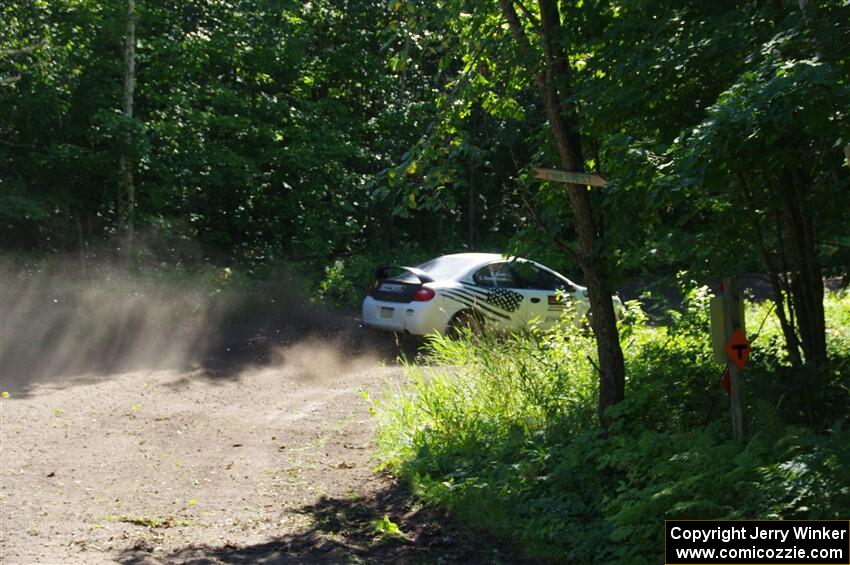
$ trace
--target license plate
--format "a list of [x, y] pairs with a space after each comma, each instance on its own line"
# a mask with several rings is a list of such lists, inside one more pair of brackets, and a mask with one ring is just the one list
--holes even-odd
[[396, 293], [401, 293], [405, 291], [405, 285], [397, 284], [383, 283], [380, 287], [381, 292], [382, 291]]
[[390, 307], [381, 307], [380, 314], [382, 318], [392, 318], [394, 313], [394, 308]]

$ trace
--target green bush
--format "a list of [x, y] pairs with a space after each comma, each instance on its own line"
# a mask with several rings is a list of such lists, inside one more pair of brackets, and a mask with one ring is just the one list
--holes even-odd
[[372, 259], [361, 256], [354, 256], [342, 259], [337, 259], [325, 268], [324, 277], [319, 283], [318, 299], [340, 306], [354, 306], [364, 297], [374, 277], [376, 266]]
[[591, 338], [571, 326], [549, 332], [532, 331], [509, 337], [431, 338], [430, 365], [408, 367], [411, 381], [395, 386], [376, 402], [379, 453], [385, 466], [409, 482], [420, 497], [446, 506], [471, 526], [517, 541], [530, 557], [572, 562], [657, 563], [663, 547], [663, 519], [717, 519], [840, 518], [850, 513], [850, 435], [847, 419], [850, 299], [839, 295], [827, 297], [832, 364], [822, 382], [834, 396], [829, 407], [808, 413], [803, 422], [781, 390], [787, 371], [769, 305], [752, 305], [748, 312], [750, 335], [755, 337], [753, 354], [743, 378], [747, 391], [748, 441], [742, 445], [731, 438], [727, 398], [719, 385], [722, 368], [713, 362], [708, 335], [707, 290], [689, 290], [684, 307], [668, 327], [650, 327], [633, 302], [622, 335], [629, 377], [626, 400], [612, 409], [615, 425], [604, 435], [595, 425], [596, 394], [595, 349]]
[[338, 258], [323, 267], [323, 273], [316, 284], [318, 289], [314, 297], [320, 300], [341, 307], [354, 307], [359, 306], [374, 279], [376, 268], [380, 266], [401, 264], [414, 265], [432, 257], [416, 245], [398, 245], [388, 250], [371, 250], [367, 253]]

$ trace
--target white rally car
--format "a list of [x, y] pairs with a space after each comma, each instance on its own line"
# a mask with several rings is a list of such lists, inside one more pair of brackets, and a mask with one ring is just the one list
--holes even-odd
[[[464, 326], [483, 327], [506, 331], [523, 328], [533, 321], [544, 329], [559, 323], [568, 304], [572, 305], [573, 320], [578, 323], [590, 309], [586, 288], [573, 282], [566, 277], [536, 262], [520, 258], [506, 258], [498, 254], [480, 253], [465, 253], [442, 256], [413, 267], [384, 267], [377, 270], [376, 279], [362, 305], [362, 322], [368, 327], [420, 335], [436, 332], [447, 333]], [[619, 312], [623, 308], [618, 297], [614, 297], [615, 306]]]

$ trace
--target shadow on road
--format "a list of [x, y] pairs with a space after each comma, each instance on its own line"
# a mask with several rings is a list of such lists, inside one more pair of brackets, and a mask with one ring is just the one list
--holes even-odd
[[[163, 563], [214, 564], [367, 563], [519, 563], [524, 562], [511, 549], [494, 540], [479, 536], [451, 521], [446, 514], [431, 508], [417, 506], [412, 502], [408, 490], [392, 484], [368, 498], [322, 498], [316, 504], [303, 507], [294, 512], [309, 516], [312, 525], [301, 531], [280, 536], [256, 545], [191, 546], [166, 554], [156, 552], [152, 546], [141, 543], [121, 553], [117, 561], [126, 565], [146, 565]], [[397, 525], [400, 534], [389, 533], [390, 523]]]

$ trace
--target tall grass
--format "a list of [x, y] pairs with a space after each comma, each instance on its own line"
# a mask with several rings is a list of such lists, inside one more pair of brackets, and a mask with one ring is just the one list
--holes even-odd
[[591, 426], [595, 412], [596, 381], [591, 370], [592, 342], [582, 334], [572, 335], [565, 333], [540, 335], [535, 331], [502, 339], [492, 335], [455, 340], [442, 336], [430, 337], [431, 353], [426, 366], [408, 364], [406, 368], [410, 381], [397, 387], [382, 405], [379, 445], [388, 462], [397, 464], [417, 453], [428, 443], [435, 442], [448, 446], [499, 444], [511, 436], [541, 433], [557, 424], [576, 433]]
[[[684, 307], [667, 326], [651, 327], [637, 304], [631, 303], [621, 333], [628, 372], [627, 399], [612, 410], [616, 422], [607, 435], [600, 432], [595, 422], [598, 377], [592, 338], [570, 325], [550, 332], [531, 331], [508, 337], [432, 338], [428, 365], [407, 367], [409, 381], [391, 388], [375, 402], [379, 453], [385, 466], [409, 482], [421, 497], [447, 507], [472, 526], [517, 541], [531, 557], [579, 562], [659, 562], [664, 518], [834, 518], [850, 515], [850, 434], [847, 417], [850, 412], [850, 296], [834, 294], [826, 298], [831, 366], [819, 375], [797, 375], [786, 365], [780, 332], [767, 304], [750, 304], [746, 317], [754, 351], [744, 376], [750, 440], [742, 444], [731, 439], [727, 397], [719, 385], [722, 368], [713, 362], [708, 331], [708, 290], [691, 289]], [[808, 404], [798, 392], [801, 386], [808, 389]]]

